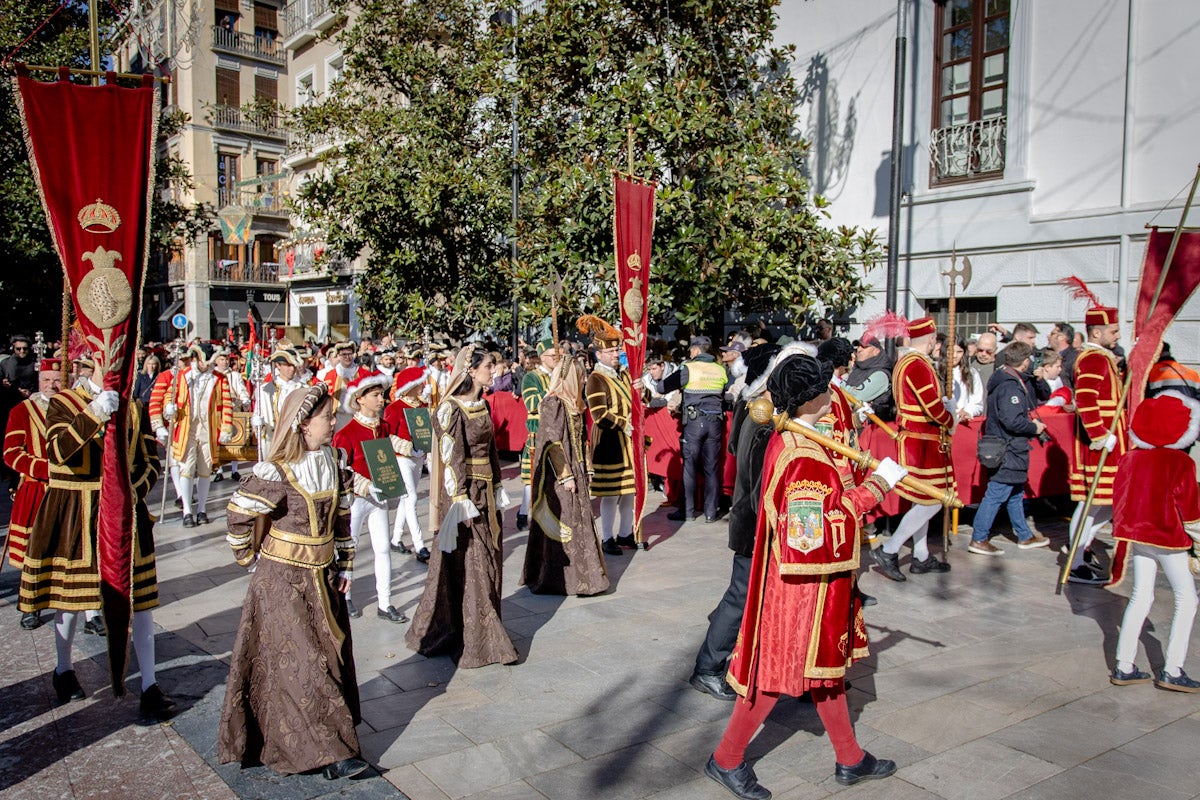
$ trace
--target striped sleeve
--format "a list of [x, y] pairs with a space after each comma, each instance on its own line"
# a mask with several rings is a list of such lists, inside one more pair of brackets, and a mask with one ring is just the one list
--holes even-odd
[[25, 401], [12, 409], [9, 416], [7, 429], [4, 440], [3, 462], [11, 469], [21, 475], [30, 477], [39, 481], [49, 481], [49, 463], [46, 458], [34, 455], [29, 437], [31, 424], [28, 405], [29, 401]]

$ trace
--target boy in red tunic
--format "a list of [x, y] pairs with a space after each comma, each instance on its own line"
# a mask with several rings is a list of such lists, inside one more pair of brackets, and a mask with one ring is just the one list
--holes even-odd
[[432, 555], [424, 543], [423, 534], [417, 514], [418, 487], [425, 461], [425, 452], [415, 448], [404, 411], [409, 409], [426, 407], [426, 402], [420, 398], [421, 391], [426, 385], [426, 370], [418, 366], [404, 368], [396, 374], [393, 380], [392, 396], [393, 400], [384, 411], [384, 421], [388, 429], [398, 441], [396, 450], [399, 469], [405, 485], [406, 494], [399, 499], [392, 531], [391, 547], [395, 551], [406, 554], [411, 551], [402, 542], [404, 528], [408, 527], [412, 543], [412, 551], [420, 562], [427, 563]]
[[1154, 599], [1156, 571], [1161, 566], [1174, 593], [1175, 609], [1163, 666], [1154, 682], [1159, 688], [1184, 692], [1200, 692], [1200, 682], [1189, 677], [1182, 669], [1197, 608], [1197, 590], [1189, 568], [1189, 549], [1200, 540], [1200, 501], [1194, 464], [1187, 451], [1200, 431], [1200, 403], [1171, 390], [1142, 402], [1137, 409], [1128, 435], [1135, 448], [1125, 455], [1113, 484], [1114, 535], [1117, 545], [1113, 560], [1111, 587], [1121, 583], [1129, 559], [1133, 561], [1133, 587], [1116, 646], [1116, 665], [1109, 680], [1116, 685], [1150, 682], [1151, 675], [1137, 669], [1134, 663], [1142, 628]]
[[[879, 503], [906, 471], [888, 458], [860, 485], [845, 487], [832, 453], [796, 432], [776, 432], [768, 445], [764, 461], [766, 466], [746, 608], [737, 645], [730, 662], [727, 680], [740, 696], [725, 734], [704, 772], [739, 797], [760, 800], [771, 797], [743, 758], [747, 745], [782, 694], [796, 696], [809, 691], [833, 746], [837, 763], [834, 778], [843, 785], [890, 775], [897, 769], [893, 761], [876, 759], [858, 746], [851, 723], [843, 685], [846, 668], [867, 653], [867, 639], [855, 577], [860, 555], [859, 529], [863, 513]], [[767, 384], [773, 403], [801, 425], [811, 428], [830, 411], [832, 366], [805, 355], [795, 355], [778, 365]]]

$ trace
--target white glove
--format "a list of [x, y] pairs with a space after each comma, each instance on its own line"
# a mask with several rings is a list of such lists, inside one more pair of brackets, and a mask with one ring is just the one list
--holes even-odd
[[888, 483], [889, 488], [893, 488], [899, 483], [902, 478], [908, 474], [908, 470], [890, 458], [885, 458], [880, 461], [873, 474], [877, 474]]
[[624, 427], [624, 432], [627, 437], [632, 438], [633, 434], [633, 430], [632, 425], [627, 423]]
[[223, 431], [219, 434], [218, 439], [218, 444], [223, 445], [228, 445], [232, 440], [232, 433]]
[[95, 416], [100, 417], [106, 420], [116, 411], [119, 405], [120, 398], [117, 392], [112, 390], [101, 391], [89, 404], [88, 407]]
[[164, 405], [162, 415], [165, 420], [174, 420], [177, 412], [177, 406], [173, 403], [169, 402]]
[[256, 413], [251, 416], [251, 427], [257, 431], [261, 430], [264, 426], [264, 421], [262, 417]]
[[1114, 434], [1109, 434], [1105, 439], [1094, 441], [1089, 445], [1089, 448], [1094, 451], [1106, 450], [1112, 452], [1115, 448], [1117, 444], [1117, 439]]
[[166, 447], [169, 440], [169, 432], [167, 428], [160, 427], [155, 431], [155, 436], [159, 443]]
[[414, 459], [423, 457], [426, 454], [425, 451], [414, 449], [411, 454]]
[[383, 502], [385, 499], [382, 490], [372, 484], [368, 490], [370, 498], [376, 502]]
[[863, 402], [854, 412], [858, 423], [861, 425], [865, 423], [869, 415], [874, 414], [875, 410], [869, 403]]

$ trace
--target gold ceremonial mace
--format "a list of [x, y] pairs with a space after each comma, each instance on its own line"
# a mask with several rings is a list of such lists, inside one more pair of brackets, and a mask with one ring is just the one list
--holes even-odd
[[[957, 266], [956, 245], [952, 245], [951, 268], [941, 273], [949, 277], [950, 285], [946, 350], [943, 354], [947, 368], [945, 382], [945, 397], [953, 398], [953, 368], [950, 364], [956, 343], [956, 303], [957, 297], [956, 286], [961, 277], [962, 289], [966, 291], [972, 276], [971, 264], [968, 257], [964, 257], [961, 268]], [[958, 506], [949, 513], [943, 515], [943, 529], [944, 545], [947, 551], [951, 548], [952, 537], [957, 535], [959, 521]], [[945, 443], [947, 463], [947, 483], [956, 492], [956, 481], [953, 474], [952, 449], [952, 439], [948, 439]]]
[[[786, 431], [802, 435], [825, 448], [841, 454], [862, 470], [875, 470], [880, 462], [868, 452], [861, 451], [836, 441], [814, 430], [787, 418], [785, 414], [776, 414], [771, 401], [762, 396], [748, 403], [748, 412], [751, 419], [759, 424], [773, 424], [777, 431]], [[911, 491], [918, 492], [938, 501], [945, 507], [953, 509], [961, 508], [963, 504], [952, 491], [945, 491], [925, 481], [910, 475], [905, 475], [900, 482]]]

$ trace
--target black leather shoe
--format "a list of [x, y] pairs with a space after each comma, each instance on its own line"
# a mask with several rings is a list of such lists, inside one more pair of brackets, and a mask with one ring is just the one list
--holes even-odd
[[183, 506], [183, 502], [181, 498], [177, 497], [174, 502], [174, 506], [177, 508], [182, 508]]
[[401, 554], [408, 554], [412, 552], [410, 549], [401, 542], [399, 543], [394, 543], [390, 545], [390, 549], [394, 552]]
[[74, 670], [69, 670], [61, 674], [52, 672], [52, 683], [58, 699], [59, 704], [64, 704], [72, 700], [82, 700], [87, 696], [78, 681]]
[[322, 770], [324, 777], [329, 780], [334, 780], [354, 777], [369, 768], [369, 764], [361, 759], [355, 758], [348, 758], [326, 766]]
[[348, 597], [346, 603], [347, 603], [348, 613], [350, 617], [355, 618], [361, 618], [362, 614], [361, 609], [360, 611]]
[[85, 634], [102, 636], [106, 636], [107, 632], [106, 627], [101, 617], [96, 617], [85, 622], [83, 629]]
[[40, 612], [25, 612], [21, 614], [20, 627], [26, 630], [32, 630], [38, 628], [42, 623], [40, 616]]
[[516, 517], [516, 524], [517, 530], [523, 531], [528, 529], [529, 526], [528, 521], [528, 515], [518, 513]]
[[167, 720], [175, 714], [175, 702], [165, 695], [164, 695], [156, 683], [142, 692], [139, 702], [139, 711], [143, 717], [156, 719], [160, 721]]
[[195, 516], [188, 514], [183, 516], [182, 521], [182, 526], [186, 528], [192, 528], [197, 526], [197, 522]]
[[212, 483], [218, 483], [224, 481], [224, 476], [222, 472], [217, 472], [211, 480]]
[[399, 611], [393, 606], [388, 606], [386, 610], [377, 608], [377, 616], [394, 623], [402, 623], [408, 621], [408, 617]]
[[880, 546], [871, 551], [873, 558], [883, 574], [890, 579], [894, 581], [902, 582], [906, 581], [906, 576], [900, 571], [898, 555], [888, 554]]
[[668, 514], [668, 519], [669, 521], [683, 522], [688, 520], [688, 516], [685, 510], [678, 509]]
[[835, 780], [840, 784], [846, 786], [853, 785], [861, 781], [885, 778], [895, 773], [897, 769], [895, 762], [887, 759], [877, 759], [869, 753], [864, 752], [864, 758], [857, 764], [848, 767], [837, 763], [835, 771]]
[[914, 558], [910, 565], [910, 574], [942, 573], [949, 572], [952, 566], [947, 562], [941, 561], [931, 554], [923, 561], [919, 561]]
[[423, 547], [416, 553], [416, 558], [419, 562], [424, 563], [428, 563], [431, 557], [431, 554], [427, 547]]
[[603, 542], [601, 549], [604, 554], [615, 556], [619, 556], [623, 555], [623, 551], [613, 539], [608, 539]]
[[622, 547], [636, 548], [637, 544], [634, 536], [632, 534], [624, 536], [616, 536], [615, 539], [616, 544]]
[[738, 696], [729, 685], [723, 676], [697, 673], [693, 673], [688, 682], [696, 689], [707, 693], [720, 700], [735, 701]]
[[201, 512], [196, 515], [196, 521], [197, 525], [204, 525], [209, 524], [210, 520], [205, 512]]
[[231, 475], [232, 480], [236, 482], [240, 482], [241, 478], [239, 471], [234, 471]]
[[719, 516], [709, 516], [705, 515], [704, 521], [706, 524], [713, 523], [717, 522], [720, 518]]
[[739, 766], [730, 770], [723, 769], [716, 763], [714, 758], [710, 756], [704, 770], [706, 775], [723, 786], [736, 796], [745, 800], [770, 800], [772, 793], [767, 789], [758, 783], [756, 775], [747, 763], [743, 761]]
[[877, 605], [878, 601], [876, 597], [866, 594], [860, 590], [859, 594], [862, 607], [867, 607]]

